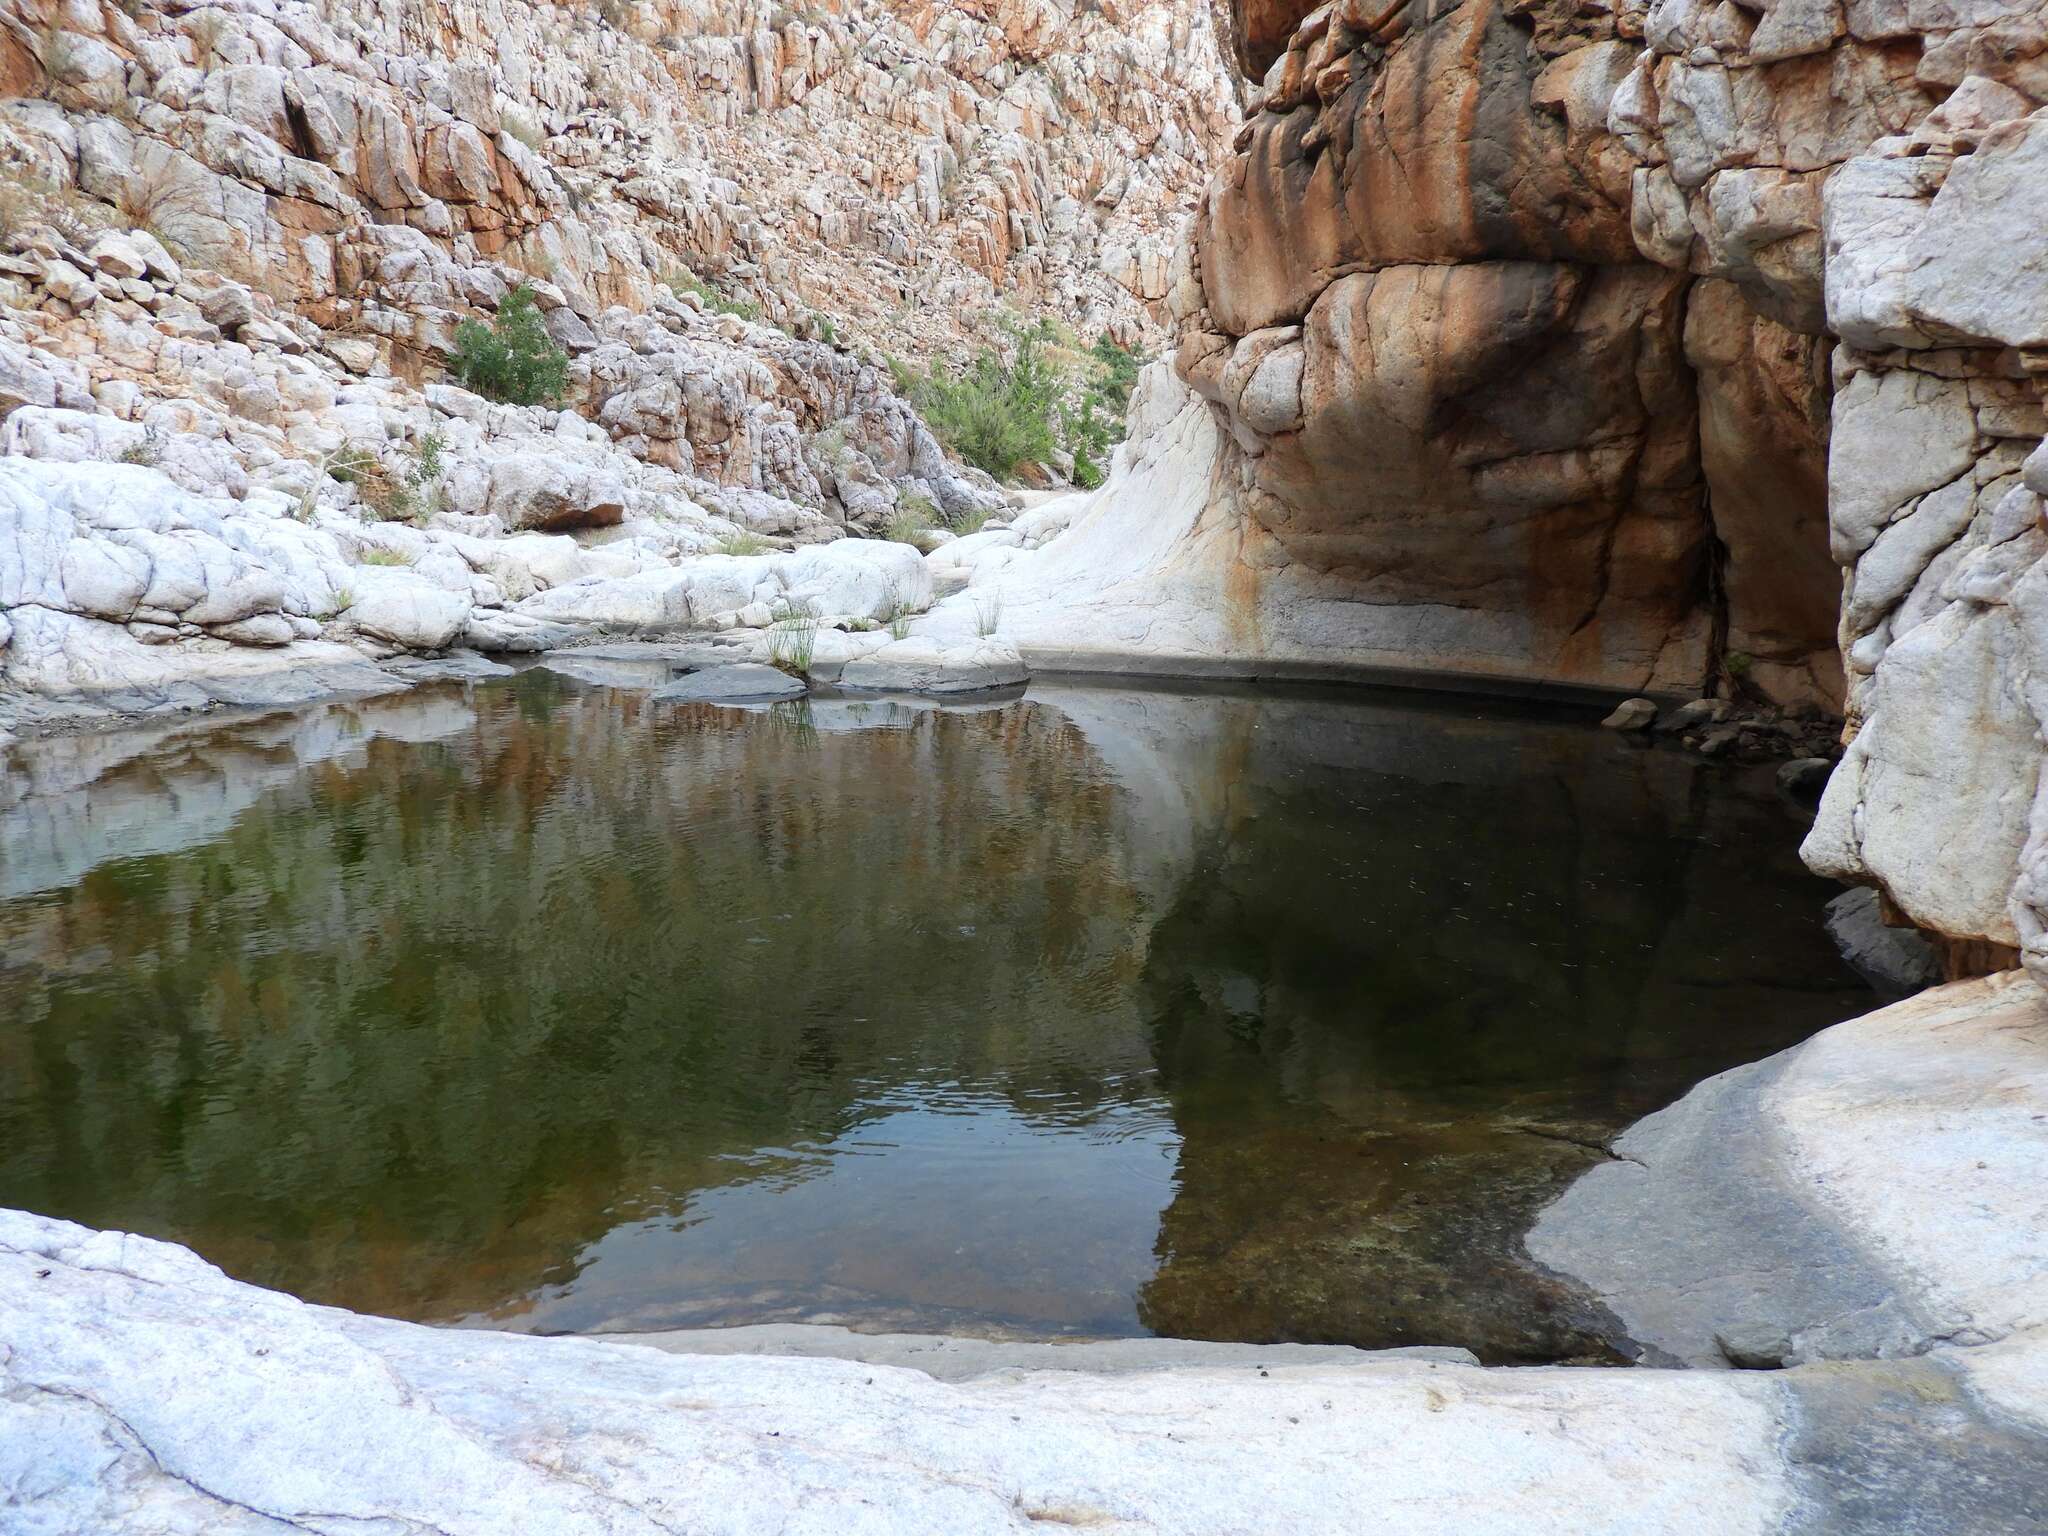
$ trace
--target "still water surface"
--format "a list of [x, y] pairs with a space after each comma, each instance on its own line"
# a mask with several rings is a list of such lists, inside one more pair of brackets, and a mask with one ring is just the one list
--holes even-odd
[[828, 700], [764, 713], [654, 704], [645, 693], [534, 669], [513, 680], [256, 719], [31, 744], [7, 769], [0, 800], [0, 1203], [186, 1242], [237, 1276], [327, 1302], [413, 1318], [551, 1331], [828, 1319], [874, 1328], [1470, 1345], [1489, 1359], [1610, 1358], [1606, 1319], [1522, 1256], [1519, 1234], [1610, 1134], [1712, 1072], [1769, 1053], [1873, 1004], [1820, 932], [1825, 887], [1797, 867], [1798, 824], [1761, 771], [1721, 769], [1536, 710], [1396, 695], [1242, 695], [1060, 686], [971, 711]]

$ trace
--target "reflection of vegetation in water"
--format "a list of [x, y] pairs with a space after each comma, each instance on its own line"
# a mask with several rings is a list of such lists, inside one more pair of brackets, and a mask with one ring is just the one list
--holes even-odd
[[767, 713], [770, 722], [792, 746], [804, 750], [815, 750], [818, 743], [818, 734], [809, 697], [800, 697], [795, 699], [776, 701], [769, 706]]
[[36, 934], [78, 960], [70, 977], [10, 966], [9, 1011], [30, 1023], [26, 1056], [0, 1093], [0, 1199], [89, 1221], [185, 1237], [237, 1274], [359, 1307], [441, 1315], [517, 1297], [601, 1231], [736, 1175], [728, 1154], [830, 1139], [862, 1115], [860, 1075], [891, 1059], [1000, 1089], [1026, 1068], [1021, 1113], [1041, 1113], [1047, 1086], [1068, 1112], [1119, 1094], [1103, 1083], [1142, 1065], [1142, 1039], [1091, 1032], [1092, 997], [1136, 973], [1129, 937], [1138, 906], [1110, 831], [1111, 790], [1075, 730], [1051, 711], [919, 716], [908, 729], [820, 736], [804, 715], [665, 709], [530, 673], [518, 688], [478, 691], [481, 719], [458, 734], [415, 746], [378, 739], [358, 759], [323, 762], [216, 841], [182, 854], [107, 864], [57, 898], [0, 912], [10, 958]]
[[[828, 698], [752, 712], [664, 705], [535, 670], [504, 686], [439, 691], [171, 737], [95, 783], [79, 830], [40, 838], [50, 851], [110, 844], [0, 909], [0, 1203], [185, 1239], [238, 1275], [355, 1306], [430, 1318], [528, 1309], [537, 1326], [574, 1326], [640, 1309], [729, 1322], [805, 1305], [896, 1324], [1155, 1330], [1199, 1336], [1468, 1343], [1499, 1359], [1601, 1354], [1600, 1320], [1526, 1267], [1518, 1242], [1527, 1220], [1615, 1129], [1709, 1072], [1782, 1046], [1865, 1001], [1839, 980], [1777, 809], [1675, 754], [1641, 753], [1597, 731], [1420, 706], [1075, 691], [969, 714]], [[918, 1158], [971, 1160], [937, 1183], [905, 1175]]]

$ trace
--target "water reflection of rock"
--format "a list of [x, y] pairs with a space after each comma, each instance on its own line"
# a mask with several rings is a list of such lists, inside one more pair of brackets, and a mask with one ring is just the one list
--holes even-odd
[[[732, 1181], [805, 1173], [805, 1148], [832, 1142], [872, 1114], [888, 1063], [1010, 1097], [1026, 1120], [1076, 1122], [1145, 1092], [1151, 1061], [1140, 1019], [1114, 1016], [1142, 964], [1141, 905], [1115, 821], [1120, 795], [1076, 728], [1054, 711], [921, 712], [886, 731], [815, 731], [800, 752], [762, 716], [675, 708], [537, 673], [510, 688], [478, 690], [437, 740], [406, 746], [362, 725], [357, 706], [130, 747], [79, 795], [45, 794], [41, 817], [103, 830], [65, 870], [96, 873], [0, 911], [5, 994], [19, 1026], [0, 1040], [0, 1184], [12, 1204], [187, 1240], [235, 1274], [364, 1309], [435, 1317], [491, 1308], [574, 1274], [579, 1254], [618, 1224], [686, 1213], [694, 1196]], [[165, 806], [165, 783], [202, 773], [219, 795], [157, 833], [119, 808]]]
[[[837, 1312], [869, 1324], [1471, 1344], [1501, 1357], [1596, 1352], [1592, 1322], [1516, 1257], [1526, 1219], [1611, 1130], [1708, 1070], [1762, 1053], [1856, 1007], [1814, 922], [1761, 922], [1762, 892], [1807, 893], [1770, 802], [1711, 795], [1696, 763], [1588, 731], [1432, 709], [1064, 687], [986, 711], [828, 698], [765, 714], [673, 705], [539, 670], [503, 687], [443, 688], [290, 716], [38, 744], [14, 766], [0, 908], [0, 995], [18, 1026], [0, 1033], [0, 1202], [187, 1241], [237, 1275], [366, 1310], [537, 1327], [662, 1326]], [[841, 1178], [877, 1138], [920, 1135], [931, 1175], [861, 1189]], [[1011, 1131], [1127, 1145], [1131, 1157], [1001, 1161]], [[1757, 857], [1785, 865], [1777, 883], [1741, 878]], [[973, 1113], [992, 1130], [976, 1143], [944, 1116]], [[801, 1190], [755, 1228], [768, 1189]]]
[[[1734, 794], [1694, 762], [1570, 726], [1476, 718], [1473, 709], [1100, 694], [1082, 700], [1091, 740], [1155, 809], [1152, 828], [1187, 812], [1194, 845], [1150, 938], [1145, 982], [1161, 1074], [1181, 1137], [1178, 1195], [1162, 1220], [1158, 1272], [1140, 1295], [1142, 1319], [1161, 1333], [1227, 1339], [1464, 1344], [1496, 1359], [1604, 1355], [1607, 1321], [1525, 1261], [1519, 1240], [1538, 1208], [1595, 1158], [1603, 1139], [1713, 1070], [1774, 1051], [1863, 1006], [1867, 996], [1835, 959], [1807, 907], [1825, 889], [1796, 870], [1792, 830], [1766, 795]], [[1756, 861], [1778, 868], [1778, 883], [1757, 879]], [[1791, 911], [1758, 910], [1773, 892]]]
[[260, 716], [231, 722], [191, 717], [103, 732], [30, 738], [0, 756], [0, 900], [72, 884], [112, 857], [130, 858], [191, 847], [221, 835], [241, 811], [314, 765], [358, 753], [375, 737], [420, 743], [463, 731], [475, 715], [459, 690], [439, 689], [376, 697], [310, 710]]

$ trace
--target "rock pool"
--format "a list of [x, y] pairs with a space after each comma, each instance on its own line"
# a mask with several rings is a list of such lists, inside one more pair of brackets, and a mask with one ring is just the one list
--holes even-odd
[[800, 1320], [979, 1333], [1467, 1345], [1489, 1361], [1619, 1358], [1613, 1321], [1522, 1254], [1521, 1232], [1613, 1133], [1698, 1080], [1874, 1006], [1820, 929], [1828, 887], [1797, 865], [1798, 821], [1762, 769], [1729, 769], [1590, 728], [1596, 713], [1397, 694], [1035, 686], [1026, 697], [964, 709], [827, 698], [753, 711], [651, 701], [635, 669], [589, 664], [292, 713], [26, 742], [0, 772], [0, 1204], [186, 1242], [241, 1279], [396, 1317], [555, 1332]]

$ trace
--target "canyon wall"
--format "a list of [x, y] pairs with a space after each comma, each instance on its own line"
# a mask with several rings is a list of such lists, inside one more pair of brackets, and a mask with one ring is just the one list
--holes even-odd
[[[1815, 262], [1757, 242], [1652, 240], [1644, 211], [1672, 178], [1652, 105], [1647, 133], [1622, 108], [1645, 94], [1671, 7], [1540, 4], [1279, 5], [1246, 1], [1233, 14], [1240, 64], [1262, 71], [1234, 149], [1201, 203], [1177, 303], [1182, 378], [1227, 416], [1231, 465], [1245, 512], [1288, 562], [1325, 576], [1391, 638], [1389, 660], [1412, 665], [1401, 630], [1427, 631], [1430, 663], [1448, 670], [1623, 687], [1698, 689], [1728, 675], [1778, 701], [1836, 702], [1840, 695], [1824, 493], [1830, 387]], [[1872, 112], [1841, 112], [1798, 140], [1800, 168], [1860, 149], [1877, 130]], [[1745, 143], [1757, 163], [1776, 152]]]
[[189, 263], [248, 282], [321, 324], [430, 357], [454, 321], [480, 301], [494, 261], [549, 280], [584, 322], [610, 303], [645, 310], [668, 275], [685, 266], [778, 324], [809, 330], [819, 319], [888, 351], [921, 358], [958, 344], [969, 318], [1005, 303], [1138, 343], [1153, 339], [1177, 226], [1235, 112], [1204, 8], [1188, 0], [1122, 0], [1072, 11], [1043, 0], [1006, 0], [976, 15], [918, 0], [828, 0], [792, 10], [753, 0], [608, 0], [585, 6], [538, 0], [459, 0], [450, 4], [247, 0], [197, 7], [31, 0], [0, 21], [0, 161], [17, 204], [35, 188], [110, 204], [163, 236]]
[[1240, 65], [1258, 73], [1233, 150], [1201, 204], [1173, 301], [1183, 324], [1178, 373], [1218, 414], [1217, 484], [1268, 563], [1348, 604], [1401, 664], [1420, 648], [1449, 670], [1628, 686], [1724, 686], [1844, 707], [1852, 740], [1806, 852], [1816, 870], [1880, 888], [1893, 914], [1945, 936], [1958, 969], [2048, 963], [2048, 805], [2035, 805], [2048, 692], [2043, 378], [2048, 361], [2048, 18], [2039, 4], [1727, 3], [1282, 3], [1236, 0], [1230, 26]]
[[[1008, 505], [989, 478], [954, 464], [892, 380], [891, 359], [929, 365], [960, 358], [1013, 323], [1057, 319], [1074, 341], [1162, 346], [1172, 242], [1236, 110], [1202, 0], [1117, 0], [1080, 9], [1010, 0], [973, 14], [916, 0], [825, 0], [797, 11], [748, 0], [456, 0], [236, 0], [192, 7], [139, 0], [28, 0], [0, 7], [0, 530], [0, 732], [51, 707], [182, 708], [268, 678], [457, 644], [527, 649], [552, 643], [564, 616], [636, 627], [728, 627], [805, 597], [773, 549], [883, 532], [896, 518], [978, 520]], [[560, 402], [495, 405], [451, 380], [456, 333], [525, 284], [568, 365]], [[909, 573], [862, 604], [881, 613], [923, 601], [913, 551]], [[726, 597], [707, 608], [699, 579], [709, 572]]]

